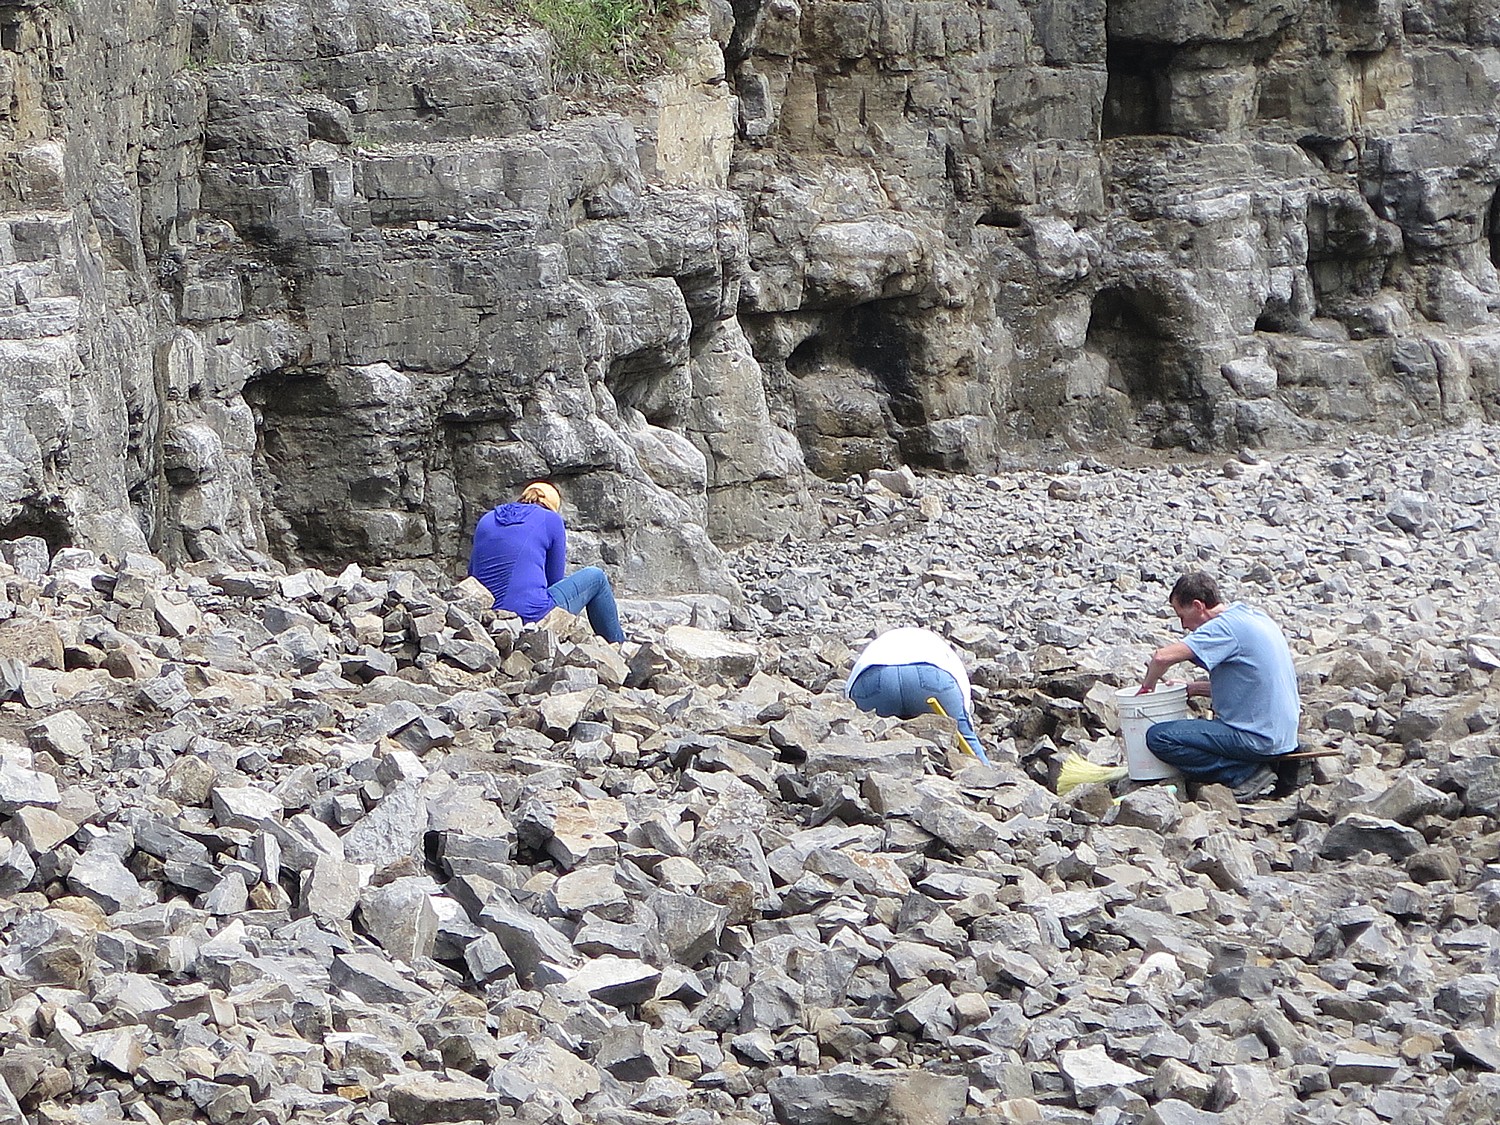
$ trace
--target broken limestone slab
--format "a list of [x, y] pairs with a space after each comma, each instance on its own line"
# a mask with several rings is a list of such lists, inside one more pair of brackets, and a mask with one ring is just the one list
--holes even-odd
[[338, 922], [351, 917], [359, 901], [360, 892], [369, 878], [369, 866], [350, 863], [339, 857], [331, 855], [318, 855], [303, 874], [300, 887], [299, 904], [301, 913], [328, 922]]
[[[59, 804], [60, 798], [56, 782], [50, 775], [34, 770], [23, 764], [16, 757], [0, 756], [0, 814], [9, 814], [30, 806], [54, 808]], [[25, 755], [29, 764], [30, 757], [29, 753]]]
[[79, 826], [74, 820], [59, 815], [50, 809], [36, 805], [29, 805], [19, 809], [13, 814], [10, 825], [16, 838], [33, 853], [49, 852], [68, 840], [77, 832]]
[[1362, 852], [1387, 855], [1398, 860], [1414, 854], [1426, 846], [1425, 838], [1417, 830], [1398, 823], [1361, 813], [1353, 813], [1331, 826], [1325, 835], [1319, 849], [1321, 855], [1330, 859], [1349, 859]]
[[50, 669], [60, 671], [65, 667], [63, 641], [55, 622], [27, 615], [0, 622], [0, 659], [12, 660], [24, 667]]
[[509, 893], [500, 888], [495, 888], [476, 921], [496, 937], [521, 976], [530, 977], [545, 963], [562, 966], [576, 965], [579, 960], [567, 938], [544, 921], [521, 908]]
[[88, 722], [75, 711], [65, 710], [51, 715], [30, 727], [27, 732], [29, 742], [34, 749], [48, 752], [60, 763], [68, 762], [87, 763], [92, 752], [94, 740], [93, 732]]
[[600, 1092], [602, 1082], [600, 1074], [596, 1067], [548, 1039], [533, 1039], [525, 1044], [510, 1060], [493, 1072], [489, 1081], [489, 1087], [502, 1092], [502, 1099], [506, 1099], [505, 1090], [514, 1088], [517, 1078], [523, 1088], [540, 1089], [554, 1092], [572, 1106]]
[[404, 859], [420, 862], [428, 819], [428, 807], [419, 782], [405, 782], [386, 795], [341, 837], [344, 858], [353, 863], [368, 863], [378, 871]]
[[854, 1122], [879, 1122], [883, 1125], [945, 1125], [961, 1115], [968, 1098], [968, 1082], [965, 1078], [904, 1069], [888, 1070], [858, 1069], [842, 1062], [827, 1072], [774, 1078], [766, 1085], [777, 1121], [785, 1125], [849, 1125]]
[[1391, 1080], [1401, 1070], [1401, 1062], [1399, 1058], [1366, 1052], [1345, 1050], [1336, 1053], [1329, 1065], [1329, 1079], [1336, 1087], [1347, 1084], [1378, 1085]]
[[604, 864], [579, 868], [562, 876], [549, 890], [546, 897], [550, 914], [577, 918], [590, 914], [606, 920], [624, 921], [631, 914], [629, 899], [615, 878], [613, 868]]
[[685, 625], [673, 625], [666, 629], [663, 639], [664, 650], [687, 674], [699, 683], [721, 683], [743, 685], [753, 677], [759, 666], [759, 650], [754, 646], [721, 633]]
[[844, 774], [863, 773], [889, 774], [901, 777], [919, 778], [924, 772], [928, 744], [919, 740], [890, 737], [876, 741], [867, 741], [849, 736], [834, 736], [823, 741], [808, 751], [804, 769], [810, 776], [827, 771]]
[[650, 896], [646, 903], [656, 920], [657, 934], [676, 962], [689, 967], [696, 966], [719, 946], [729, 912], [727, 907], [699, 896], [660, 891]]
[[434, 881], [424, 876], [400, 878], [381, 886], [363, 888], [358, 897], [360, 921], [365, 930], [393, 957], [408, 963], [431, 956], [437, 936], [438, 918], [430, 897], [438, 888]]
[[641, 1003], [653, 996], [662, 976], [661, 970], [638, 959], [605, 955], [586, 960], [567, 976], [566, 989], [575, 994], [584, 994], [619, 1008], [627, 1008]]
[[281, 824], [284, 808], [281, 799], [275, 795], [252, 785], [236, 786], [220, 786], [212, 788], [210, 795], [216, 822], [223, 826], [264, 831]]
[[612, 862], [620, 851], [616, 834], [623, 836], [628, 819], [622, 804], [613, 798], [599, 797], [584, 799], [570, 792], [553, 795], [532, 792], [518, 809], [516, 821], [517, 834], [522, 841], [542, 846], [550, 856], [567, 869], [586, 865]]
[[372, 954], [351, 952], [335, 954], [330, 970], [330, 979], [335, 986], [371, 1004], [422, 1005], [432, 999], [432, 994], [405, 977], [384, 958]]
[[20, 575], [33, 583], [38, 583], [49, 573], [51, 565], [51, 553], [46, 540], [40, 536], [24, 535], [0, 540], [0, 557]]
[[115, 853], [94, 846], [75, 859], [68, 872], [67, 883], [70, 889], [94, 902], [107, 914], [137, 908], [155, 900], [154, 896], [141, 884]]
[[157, 626], [163, 636], [174, 638], [182, 638], [201, 633], [204, 627], [204, 619], [202, 613], [187, 594], [171, 590], [160, 590], [153, 600], [152, 609]]
[[489, 1122], [499, 1120], [501, 1113], [500, 1099], [482, 1082], [467, 1075], [450, 1071], [443, 1077], [421, 1073], [401, 1073], [376, 1090], [377, 1096], [383, 1095], [389, 1108], [391, 1120], [401, 1125], [428, 1125], [451, 1122]]
[[1117, 1062], [1110, 1058], [1104, 1046], [1097, 1045], [1083, 1049], [1061, 1051], [1058, 1055], [1058, 1067], [1079, 1105], [1086, 1108], [1096, 1106], [1117, 1090], [1139, 1091], [1151, 1087], [1152, 1077]]
[[36, 863], [27, 847], [20, 842], [12, 842], [0, 837], [0, 898], [9, 898], [26, 889], [32, 883], [37, 871]]
[[481, 857], [474, 849], [484, 848], [483, 857], [497, 863], [509, 863], [515, 840], [515, 829], [499, 805], [480, 786], [470, 783], [461, 783], [445, 790], [435, 790], [428, 802], [428, 831], [439, 835], [442, 839], [441, 849], [446, 853], [463, 841], [465, 849], [461, 854], [475, 858]]

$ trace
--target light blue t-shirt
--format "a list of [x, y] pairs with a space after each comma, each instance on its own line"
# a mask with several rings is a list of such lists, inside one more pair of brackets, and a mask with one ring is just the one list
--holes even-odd
[[1196, 661], [1209, 672], [1215, 717], [1232, 727], [1264, 739], [1268, 754], [1289, 751], [1297, 746], [1300, 710], [1295, 673], [1289, 648], [1280, 628], [1265, 614], [1238, 601], [1184, 638]]

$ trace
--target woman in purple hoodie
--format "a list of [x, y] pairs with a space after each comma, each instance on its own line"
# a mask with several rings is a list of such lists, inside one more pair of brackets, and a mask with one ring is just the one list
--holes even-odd
[[586, 567], [565, 578], [566, 538], [559, 491], [549, 482], [539, 481], [527, 485], [516, 502], [503, 503], [480, 518], [467, 571], [495, 595], [494, 608], [516, 613], [525, 623], [534, 623], [558, 606], [574, 614], [585, 610], [594, 633], [615, 644], [624, 641], [613, 592], [606, 574], [598, 567]]

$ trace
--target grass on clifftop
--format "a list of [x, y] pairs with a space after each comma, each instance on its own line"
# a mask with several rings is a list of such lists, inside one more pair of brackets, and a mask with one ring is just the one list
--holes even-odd
[[660, 68], [665, 58], [662, 43], [665, 29], [687, 0], [520, 0], [519, 9], [549, 32], [557, 45], [557, 76], [567, 82], [590, 76], [612, 77], [619, 76], [636, 77]]

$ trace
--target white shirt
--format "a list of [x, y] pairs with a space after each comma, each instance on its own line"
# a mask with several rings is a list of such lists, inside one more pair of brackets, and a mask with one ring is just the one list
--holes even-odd
[[967, 709], [972, 713], [972, 690], [966, 670], [955, 650], [940, 636], [929, 630], [916, 627], [902, 627], [883, 633], [869, 643], [856, 661], [846, 682], [845, 693], [847, 697], [854, 682], [863, 671], [872, 666], [892, 666], [921, 663], [934, 665], [951, 674], [959, 686]]

